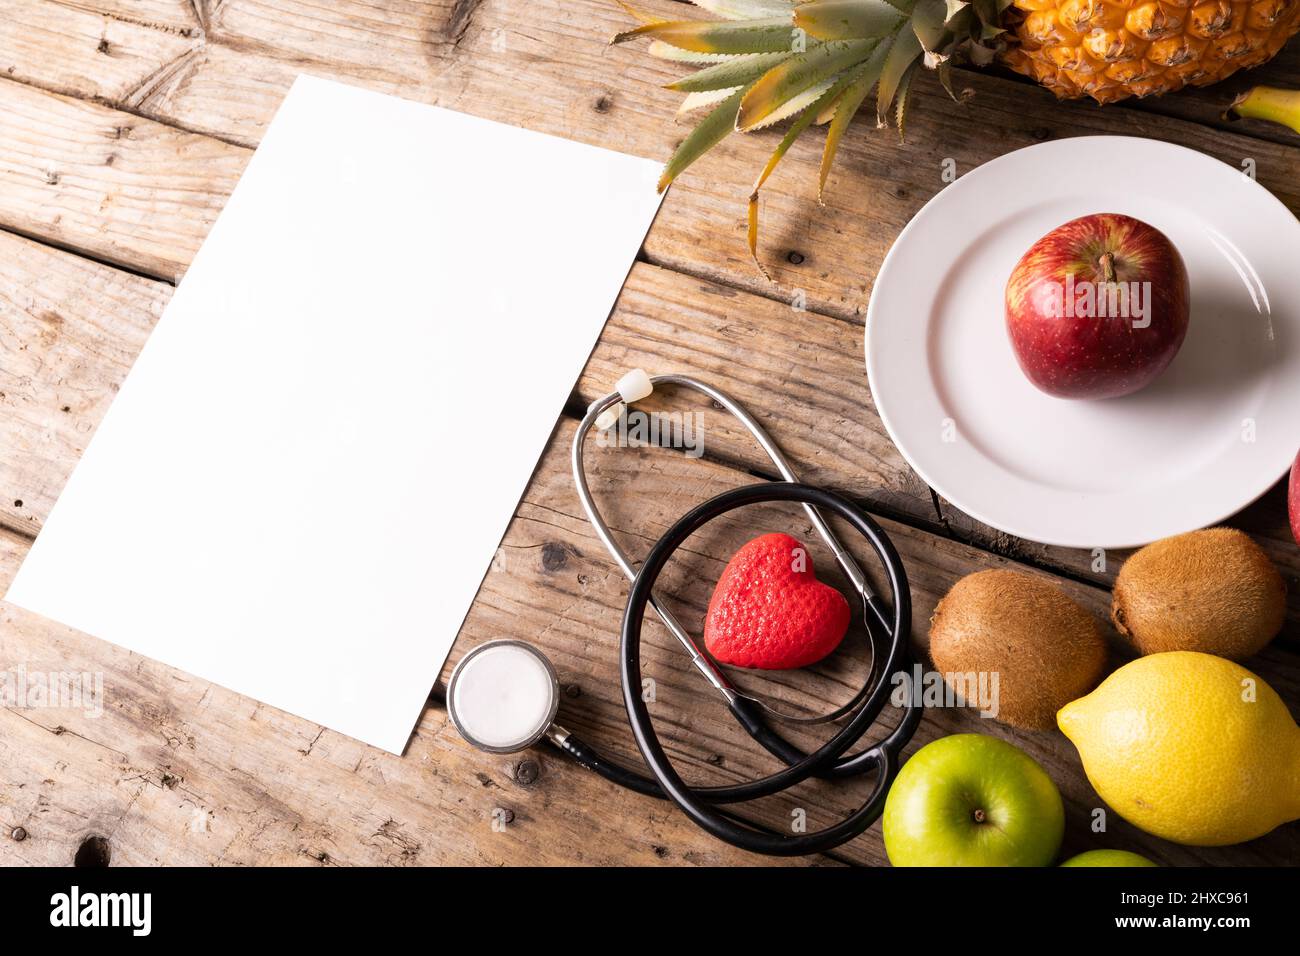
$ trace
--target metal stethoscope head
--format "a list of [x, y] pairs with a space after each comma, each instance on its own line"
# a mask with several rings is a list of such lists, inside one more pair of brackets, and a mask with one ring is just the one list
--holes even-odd
[[[447, 690], [447, 708], [456, 728], [469, 743], [491, 753], [513, 753], [545, 739], [588, 769], [621, 786], [653, 797], [671, 799], [697, 824], [720, 839], [753, 852], [784, 856], [826, 851], [863, 832], [882, 813], [884, 799], [921, 715], [906, 667], [912, 608], [905, 568], [883, 529], [866, 513], [838, 494], [799, 483], [790, 465], [767, 433], [738, 403], [719, 390], [684, 375], [648, 376], [638, 369], [621, 379], [615, 392], [591, 403], [572, 444], [573, 477], [579, 498], [596, 534], [632, 584], [621, 628], [620, 659], [623, 694], [631, 729], [651, 776], [614, 763], [555, 723], [560, 693], [555, 670], [540, 649], [519, 640], [495, 640], [473, 649], [455, 666]], [[872, 665], [862, 687], [850, 700], [826, 713], [809, 716], [788, 714], [737, 688], [654, 594], [654, 585], [671, 556], [700, 527], [734, 509], [767, 502], [799, 503], [862, 599]], [[694, 388], [735, 416], [768, 454], [784, 481], [764, 482], [723, 493], [684, 514], [651, 548], [639, 572], [619, 546], [595, 505], [583, 468], [584, 442], [592, 427], [610, 428], [630, 404], [648, 396], [658, 384]], [[640, 640], [646, 609], [653, 609], [709, 683], [716, 688], [748, 735], [787, 765], [780, 771], [746, 783], [704, 787], [686, 785], [664, 753], [641, 695]], [[875, 787], [859, 808], [838, 823], [815, 832], [790, 836], [768, 833], [720, 807], [776, 794], [810, 777], [842, 779], [875, 772]], [[824, 512], [837, 514], [871, 545], [880, 561], [892, 598], [887, 607], [872, 590], [860, 567], [826, 522]], [[846, 723], [814, 752], [804, 752], [768, 726], [768, 718], [798, 724]], [[902, 718], [882, 739], [851, 755], [846, 752], [867, 733], [890, 697], [890, 678], [904, 690]]]
[[447, 710], [462, 737], [480, 750], [492, 753], [514, 753], [528, 748], [541, 739], [552, 727], [558, 710], [559, 692], [557, 675], [549, 659], [536, 647], [523, 641], [503, 639], [487, 642], [474, 648], [461, 659], [453, 670], [446, 693]]

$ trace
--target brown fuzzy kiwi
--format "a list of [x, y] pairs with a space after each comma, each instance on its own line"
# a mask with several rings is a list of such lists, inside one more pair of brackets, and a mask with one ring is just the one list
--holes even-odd
[[1109, 652], [1096, 619], [1046, 579], [1004, 569], [973, 573], [957, 582], [937, 605], [930, 624], [930, 656], [941, 674], [998, 673], [998, 720], [1021, 728], [1048, 729], [1055, 727], [1055, 713], [1064, 705], [1088, 693], [1101, 680]]
[[1248, 535], [1231, 528], [1212, 528], [1163, 539], [1138, 550], [1121, 567], [1113, 592], [1112, 621], [1142, 655], [1168, 651], [1198, 651], [1241, 661], [1259, 651], [1283, 628], [1286, 612], [1286, 586], [1283, 578], [1262, 549]]

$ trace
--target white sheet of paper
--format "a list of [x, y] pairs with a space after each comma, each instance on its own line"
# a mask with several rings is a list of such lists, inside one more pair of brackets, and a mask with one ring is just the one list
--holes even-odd
[[299, 77], [64, 490], [5, 597], [27, 609], [394, 753], [401, 753], [554, 425], [618, 294], [659, 204], [654, 162], [305, 76]]

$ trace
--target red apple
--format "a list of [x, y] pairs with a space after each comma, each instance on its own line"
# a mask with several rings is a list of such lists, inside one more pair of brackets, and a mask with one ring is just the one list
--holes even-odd
[[1170, 364], [1184, 340], [1189, 320], [1189, 283], [1183, 259], [1168, 238], [1154, 227], [1125, 215], [1103, 213], [1078, 218], [1056, 228], [1033, 244], [1014, 268], [1006, 287], [1006, 322], [1013, 349], [1024, 373], [1038, 389], [1060, 398], [1097, 399], [1127, 395], [1149, 385]]
[[1291, 471], [1289, 485], [1289, 493], [1288, 497], [1290, 522], [1293, 536], [1296, 542], [1300, 545], [1300, 454], [1298, 454]]

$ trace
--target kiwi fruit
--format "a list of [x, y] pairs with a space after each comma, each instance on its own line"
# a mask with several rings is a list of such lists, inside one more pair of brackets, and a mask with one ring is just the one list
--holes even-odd
[[1213, 528], [1162, 539], [1137, 551], [1122, 565], [1113, 590], [1112, 619], [1116, 627], [1142, 655], [1171, 651], [1197, 651], [1241, 661], [1262, 649], [1283, 628], [1286, 612], [1286, 588], [1284, 579], [1261, 548], [1248, 535], [1231, 528]]
[[998, 720], [1017, 727], [1032, 729], [1054, 729], [1057, 710], [1092, 690], [1102, 678], [1109, 652], [1097, 619], [1045, 578], [1008, 570], [988, 570], [970, 574], [956, 583], [938, 604], [931, 619], [929, 651], [936, 668], [956, 690], [950, 675], [998, 673]]

